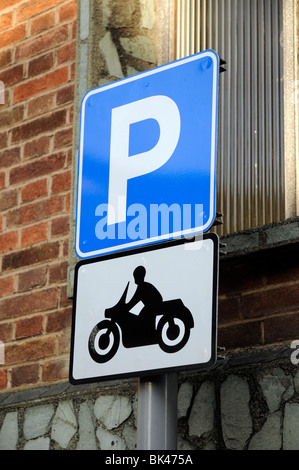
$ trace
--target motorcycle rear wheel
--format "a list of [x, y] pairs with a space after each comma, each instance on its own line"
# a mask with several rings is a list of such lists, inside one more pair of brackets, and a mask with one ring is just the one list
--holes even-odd
[[175, 317], [171, 319], [166, 317], [162, 317], [158, 324], [157, 329], [158, 343], [161, 349], [165, 352], [169, 353], [173, 353], [178, 351], [184, 347], [188, 341], [190, 334], [190, 328], [186, 326], [182, 319]]
[[116, 324], [109, 320], [103, 320], [94, 327], [89, 337], [88, 345], [89, 353], [93, 360], [98, 363], [104, 363], [110, 360], [116, 353], [118, 349], [120, 342], [120, 335], [119, 330]]

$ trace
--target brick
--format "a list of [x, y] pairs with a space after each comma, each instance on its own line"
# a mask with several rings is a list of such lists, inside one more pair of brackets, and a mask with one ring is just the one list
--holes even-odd
[[59, 10], [59, 21], [61, 22], [69, 20], [75, 18], [77, 14], [77, 0], [74, 0], [62, 5]]
[[0, 52], [0, 67], [1, 69], [6, 67], [11, 64], [12, 60], [12, 51], [9, 49], [5, 50]]
[[225, 299], [219, 298], [218, 301], [218, 318], [219, 324], [225, 324], [231, 322], [237, 321], [241, 319], [240, 310], [240, 299], [238, 298], [231, 298]]
[[6, 351], [5, 359], [7, 365], [14, 364], [34, 360], [47, 357], [53, 355], [55, 351], [55, 339], [51, 337], [43, 337], [39, 339], [33, 339], [21, 341], [7, 346]]
[[69, 307], [62, 310], [59, 310], [52, 314], [48, 314], [47, 317], [46, 329], [46, 333], [53, 333], [62, 330], [64, 330], [71, 327], [72, 315], [72, 307]]
[[58, 149], [68, 146], [72, 145], [72, 138], [73, 132], [72, 128], [67, 128], [69, 129], [64, 129], [60, 131], [57, 132], [54, 137], [54, 148], [55, 150]]
[[[226, 262], [228, 261], [221, 262], [219, 273], [219, 295], [226, 294], [231, 294], [243, 292], [249, 290], [259, 289], [266, 284], [264, 270], [264, 266], [262, 270], [259, 262], [247, 260], [246, 262], [236, 261]], [[246, 276], [244, 276], [243, 272], [246, 272]]]
[[299, 279], [299, 274], [298, 257], [294, 256], [293, 252], [288, 253], [284, 253], [284, 255], [279, 257], [274, 257], [270, 259], [265, 267], [265, 271], [266, 281], [267, 285], [270, 285], [284, 283]]
[[32, 79], [15, 87], [14, 92], [14, 102], [16, 103], [27, 99], [39, 94], [57, 87], [67, 82], [68, 80], [68, 67], [64, 66], [46, 74], [38, 78]]
[[67, 293], [67, 288], [66, 283], [65, 285], [61, 285], [59, 289], [60, 289], [60, 297], [59, 306], [62, 307], [67, 307], [71, 305], [72, 304], [72, 300], [68, 298]]
[[7, 13], [0, 15], [0, 30], [2, 31], [12, 26], [13, 20], [12, 16], [12, 12], [8, 12], [10, 13]]
[[34, 120], [17, 127], [12, 130], [12, 143], [16, 143], [34, 137], [39, 134], [49, 132], [60, 127], [64, 125], [66, 121], [66, 110], [59, 110], [48, 115]]
[[37, 312], [41, 312], [47, 310], [54, 309], [57, 307], [58, 299], [58, 293], [56, 288], [52, 288], [39, 291], [33, 292], [29, 294], [21, 294], [17, 296], [10, 298], [5, 298], [0, 301], [0, 315], [1, 319], [6, 319], [24, 316]]
[[63, 380], [67, 379], [69, 367], [67, 359], [61, 359], [59, 360], [54, 360], [47, 362], [43, 365], [42, 374], [42, 381], [45, 382], [50, 382], [59, 380]]
[[0, 34], [0, 47], [3, 48], [16, 43], [20, 41], [26, 37], [26, 24], [22, 24], [18, 25], [13, 28], [1, 33]]
[[58, 65], [60, 65], [66, 62], [73, 61], [75, 60], [76, 52], [76, 43], [74, 40], [72, 43], [68, 44], [65, 45], [60, 48], [57, 53], [57, 61]]
[[57, 105], [60, 105], [65, 104], [74, 100], [74, 86], [75, 85], [71, 84], [57, 91], [57, 96], [56, 101], [57, 99]]
[[8, 8], [22, 2], [22, 0], [5, 0], [5, 9], [9, 9]]
[[71, 171], [66, 171], [68, 172], [61, 173], [53, 176], [52, 181], [52, 192], [53, 194], [68, 190], [71, 188], [71, 178], [72, 176]]
[[62, 25], [62, 26], [55, 28], [52, 30], [39, 36], [36, 38], [25, 41], [19, 45], [16, 46], [16, 51], [15, 55], [17, 61], [24, 59], [34, 56], [42, 52], [44, 52], [57, 46], [67, 41], [68, 39], [68, 25]]
[[244, 295], [241, 300], [241, 308], [245, 319], [246, 318], [251, 318], [260, 316], [260, 317], [293, 310], [299, 308], [299, 287], [297, 283], [296, 285], [284, 286], [261, 291], [253, 294]]
[[72, 166], [73, 156], [73, 148], [71, 148], [67, 150], [67, 167], [71, 167]]
[[22, 106], [18, 106], [14, 108], [11, 108], [1, 113], [0, 114], [0, 128], [5, 127], [11, 127], [15, 124], [23, 120], [24, 113], [24, 109], [23, 104]]
[[49, 93], [45, 95], [44, 94], [36, 98], [30, 100], [28, 104], [28, 118], [31, 118], [36, 116], [48, 113], [55, 108], [54, 97], [55, 99], [55, 93]]
[[75, 80], [76, 67], [76, 63], [74, 62], [73, 62], [70, 67], [71, 71], [70, 74], [70, 78], [71, 80]]
[[28, 75], [29, 77], [33, 77], [39, 74], [44, 73], [51, 69], [53, 67], [54, 63], [54, 56], [53, 52], [52, 52], [31, 60], [28, 65]]
[[4, 253], [15, 249], [18, 248], [18, 232], [16, 231], [12, 231], [14, 232], [9, 232], [0, 234], [0, 253]]
[[19, 22], [32, 17], [45, 11], [61, 3], [62, 3], [63, 0], [31, 0], [28, 4], [28, 2], [23, 3], [17, 8], [17, 12], [16, 16], [17, 22]]
[[16, 332], [15, 334], [17, 339], [39, 335], [42, 333], [43, 327], [43, 316], [39, 315], [37, 316], [36, 316], [19, 320], [16, 323]]
[[36, 384], [39, 380], [39, 365], [40, 364], [36, 363], [34, 364], [26, 365], [18, 367], [14, 367], [12, 370], [11, 375], [11, 384], [12, 388], [14, 388], [30, 384]]
[[1, 72], [0, 73], [0, 79], [4, 84], [6, 88], [12, 85], [14, 85], [18, 82], [22, 80], [24, 76], [24, 69], [22, 64], [18, 64], [11, 67]]
[[0, 340], [4, 343], [11, 341], [13, 337], [13, 330], [14, 332], [13, 323], [11, 322], [7, 322], [5, 323], [1, 323], [0, 326]]
[[68, 262], [62, 262], [49, 268], [49, 284], [53, 284], [63, 282], [65, 282], [67, 279]]
[[55, 26], [56, 20], [56, 13], [55, 11], [51, 11], [43, 15], [39, 15], [37, 18], [33, 18], [31, 21], [31, 36], [32, 36], [46, 30], [51, 28], [51, 27]]
[[18, 287], [18, 292], [23, 292], [31, 290], [34, 288], [40, 288], [45, 286], [47, 282], [47, 267], [45, 266], [40, 267], [28, 270], [19, 274]]
[[71, 298], [68, 297], [67, 278], [65, 278], [65, 282], [60, 284], [60, 286], [57, 285], [57, 286], [59, 293], [59, 297], [58, 295], [59, 300], [58, 304], [59, 308], [66, 308], [71, 306], [72, 307], [73, 302]]
[[298, 338], [299, 324], [299, 320], [298, 309], [294, 314], [278, 316], [268, 318], [263, 321], [264, 325], [264, 337], [267, 344], [275, 343], [285, 341], [291, 341]]
[[68, 215], [66, 216], [58, 217], [52, 221], [51, 230], [51, 235], [52, 237], [66, 235], [69, 233], [69, 217]]
[[24, 247], [33, 244], [41, 242], [47, 240], [47, 234], [48, 222], [45, 222], [38, 224], [28, 227], [22, 229], [21, 234], [21, 247]]
[[[0, 190], [2, 190], [5, 186], [5, 172], [0, 172]], [[0, 232], [2, 228], [1, 222], [2, 222], [1, 216], [0, 219]]]
[[21, 189], [21, 198], [22, 202], [27, 202], [47, 196], [48, 192], [47, 184], [47, 180], [45, 177], [44, 179], [33, 182], [28, 184]]
[[0, 128], [9, 127], [11, 127], [12, 119], [12, 110], [11, 108], [1, 112], [0, 115]]
[[50, 144], [50, 137], [46, 136], [43, 136], [26, 143], [24, 147], [24, 158], [29, 158], [38, 157], [46, 154], [49, 152]]
[[65, 163], [65, 152], [60, 152], [43, 158], [37, 159], [29, 163], [24, 164], [12, 169], [10, 172], [10, 183], [11, 185], [23, 182], [39, 177], [47, 175], [56, 171], [60, 170], [64, 167]]
[[45, 218], [63, 211], [63, 196], [54, 196], [50, 198], [45, 200], [33, 202], [20, 207], [7, 213], [7, 226], [11, 228], [33, 223]]
[[0, 168], [7, 168], [20, 162], [20, 149], [21, 148], [17, 147], [15, 148], [11, 148], [7, 150], [2, 150], [2, 152], [0, 152]]
[[70, 350], [70, 333], [71, 329], [70, 328], [67, 330], [62, 331], [59, 333], [57, 333], [58, 344], [57, 347], [57, 354], [61, 354], [59, 355], [66, 354], [69, 358]]
[[12, 120], [11, 124], [13, 125], [18, 122], [24, 119], [24, 105], [20, 105], [13, 108], [12, 113]]
[[[68, 240], [64, 240], [62, 241], [63, 247], [63, 254], [62, 252], [63, 257], [68, 258], [69, 243]], [[70, 212], [70, 207], [67, 207], [67, 200], [68, 196], [70, 199], [70, 195], [69, 193], [66, 197], [66, 209], [69, 214]]]
[[2, 191], [0, 194], [0, 211], [4, 211], [17, 205], [18, 195], [18, 194], [17, 190], [8, 190], [6, 191]]
[[73, 122], [73, 115], [74, 109], [73, 104], [71, 107], [70, 105], [69, 112], [69, 118], [70, 122]]
[[77, 19], [78, 18], [74, 19], [73, 23], [72, 34], [72, 38], [75, 39], [76, 39], [77, 27]]
[[8, 135], [7, 131], [0, 133], [0, 149], [2, 149], [6, 147], [7, 147], [8, 139]]
[[17, 252], [17, 253], [8, 254], [3, 256], [2, 267], [3, 272], [10, 270], [24, 267], [33, 265], [39, 263], [49, 261], [57, 258], [59, 254], [59, 242], [52, 243], [46, 243], [41, 246], [28, 248]]
[[[11, 277], [0, 278], [0, 297], [9, 295], [13, 293], [14, 291], [15, 276], [9, 276]], [[1, 337], [1, 332], [0, 334], [0, 340], [2, 339]]]
[[252, 322], [233, 325], [218, 328], [218, 344], [223, 347], [227, 349], [243, 348], [261, 345], [262, 343], [262, 329], [261, 322], [255, 321], [257, 322]]
[[7, 370], [0, 370], [0, 390], [5, 390], [7, 387]]

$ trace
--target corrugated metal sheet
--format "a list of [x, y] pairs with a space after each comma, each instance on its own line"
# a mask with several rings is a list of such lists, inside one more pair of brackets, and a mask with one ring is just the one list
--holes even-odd
[[227, 63], [226, 72], [220, 75], [218, 137], [217, 210], [222, 212], [224, 225], [219, 233], [224, 234], [284, 219], [284, 174], [283, 141], [283, 46], [282, 42], [283, 0], [177, 0], [176, 59], [207, 49], [214, 49]]

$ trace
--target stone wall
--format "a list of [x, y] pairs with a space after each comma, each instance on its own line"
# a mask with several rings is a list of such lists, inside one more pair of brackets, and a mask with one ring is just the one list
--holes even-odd
[[[179, 377], [178, 406], [177, 450], [299, 450], [299, 367], [291, 362], [292, 349], [287, 347], [254, 353], [256, 362], [252, 364], [252, 354], [235, 355], [218, 362], [212, 371], [192, 375], [184, 374]], [[74, 387], [67, 385], [63, 385], [12, 394], [3, 395], [0, 400], [0, 449], [47, 450], [51, 449], [94, 450], [137, 450], [137, 415], [138, 387], [136, 379], [127, 382]]]

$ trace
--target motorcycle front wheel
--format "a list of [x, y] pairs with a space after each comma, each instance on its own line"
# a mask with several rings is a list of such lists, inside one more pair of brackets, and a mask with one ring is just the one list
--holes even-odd
[[158, 324], [157, 331], [158, 339], [158, 343], [161, 349], [165, 352], [169, 353], [173, 353], [178, 351], [184, 347], [188, 341], [190, 334], [190, 328], [179, 318], [175, 317], [170, 319], [166, 317], [162, 317]]
[[89, 337], [88, 345], [89, 353], [93, 360], [98, 363], [104, 363], [110, 360], [116, 353], [118, 349], [120, 341], [120, 337], [119, 330], [116, 324], [108, 320], [103, 320], [94, 327]]

